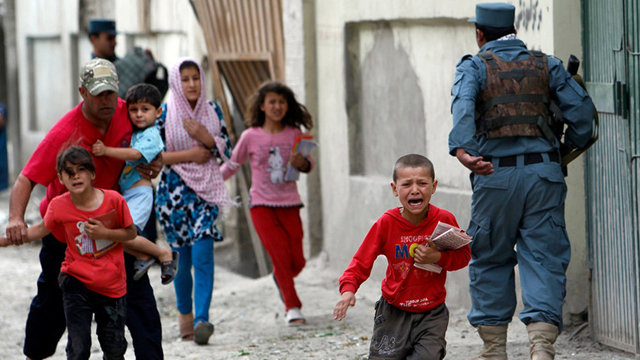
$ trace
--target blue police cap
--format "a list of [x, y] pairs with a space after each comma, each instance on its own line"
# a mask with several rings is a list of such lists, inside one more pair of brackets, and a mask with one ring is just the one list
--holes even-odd
[[89, 23], [89, 28], [88, 33], [91, 34], [105, 32], [111, 34], [115, 34], [117, 33], [116, 29], [116, 25], [114, 20], [99, 19], [91, 19]]
[[476, 5], [476, 17], [468, 20], [470, 22], [474, 22], [480, 25], [492, 27], [510, 27], [514, 25], [515, 7], [512, 5], [504, 3], [483, 3]]

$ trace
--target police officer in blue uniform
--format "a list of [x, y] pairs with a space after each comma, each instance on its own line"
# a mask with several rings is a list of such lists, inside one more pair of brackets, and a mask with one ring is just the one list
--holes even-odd
[[476, 23], [476, 38], [480, 51], [476, 56], [467, 55], [458, 63], [452, 93], [453, 127], [449, 135], [449, 152], [472, 172], [470, 176], [473, 191], [471, 217], [468, 233], [475, 238], [471, 245], [472, 255], [469, 271], [472, 306], [467, 318], [483, 339], [484, 347], [478, 359], [507, 359], [506, 347], [507, 327], [515, 312], [516, 300], [514, 266], [519, 265], [524, 310], [518, 316], [528, 329], [531, 358], [536, 360], [553, 359], [555, 355], [554, 343], [562, 326], [562, 307], [566, 291], [566, 271], [570, 258], [570, 243], [565, 229], [564, 204], [567, 190], [560, 163], [559, 142], [553, 135], [555, 109], [559, 108], [566, 124], [565, 145], [571, 148], [584, 148], [591, 138], [593, 131], [594, 106], [588, 94], [574, 81], [557, 58], [528, 50], [525, 44], [517, 38], [514, 26], [515, 6], [503, 3], [476, 4], [476, 18], [468, 20]]

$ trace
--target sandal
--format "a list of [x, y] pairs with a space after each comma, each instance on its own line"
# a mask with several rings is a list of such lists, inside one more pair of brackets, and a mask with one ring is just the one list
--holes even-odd
[[194, 332], [194, 342], [199, 345], [204, 345], [208, 344], [209, 339], [214, 332], [214, 325], [206, 321], [200, 321], [195, 325]]
[[161, 273], [162, 285], [166, 285], [172, 282], [176, 275], [178, 267], [179, 259], [179, 254], [177, 251], [173, 251], [172, 254], [173, 260], [161, 262]]
[[285, 314], [285, 322], [286, 322], [288, 326], [297, 326], [301, 325], [306, 324], [306, 320], [298, 307], [296, 307], [289, 309]]
[[152, 257], [148, 260], [138, 259], [135, 260], [134, 265], [134, 271], [133, 280], [137, 281], [138, 280], [146, 274], [148, 270], [156, 261], [156, 259]]

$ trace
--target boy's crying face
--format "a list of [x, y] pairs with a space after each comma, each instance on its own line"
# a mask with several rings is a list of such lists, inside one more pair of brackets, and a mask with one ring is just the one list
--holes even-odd
[[404, 209], [402, 213], [403, 217], [416, 225], [426, 218], [431, 197], [435, 193], [437, 185], [437, 181], [432, 177], [432, 173], [428, 167], [403, 167], [396, 170], [397, 178], [391, 185], [394, 195], [398, 198]]

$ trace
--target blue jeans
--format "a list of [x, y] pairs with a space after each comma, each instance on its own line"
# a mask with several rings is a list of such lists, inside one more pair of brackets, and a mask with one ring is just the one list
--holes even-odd
[[[204, 238], [194, 242], [191, 246], [187, 245], [180, 247], [174, 248], [180, 255], [178, 271], [174, 280], [174, 286], [176, 294], [178, 311], [182, 314], [190, 314], [193, 310], [193, 304], [195, 304], [194, 326], [200, 321], [209, 321], [209, 310], [212, 297], [214, 280], [214, 263], [213, 246], [214, 240], [211, 238]], [[194, 275], [192, 278], [191, 271], [192, 265], [194, 270]]]
[[60, 273], [60, 285], [63, 295], [63, 299], [68, 335], [68, 343], [66, 348], [67, 359], [78, 360], [89, 359], [91, 351], [91, 324], [94, 313], [97, 325], [97, 334], [104, 355], [103, 360], [118, 360], [123, 359], [127, 348], [127, 343], [125, 335], [126, 302], [124, 296], [119, 298], [112, 298], [99, 294], [88, 289], [78, 280], [72, 276]]

